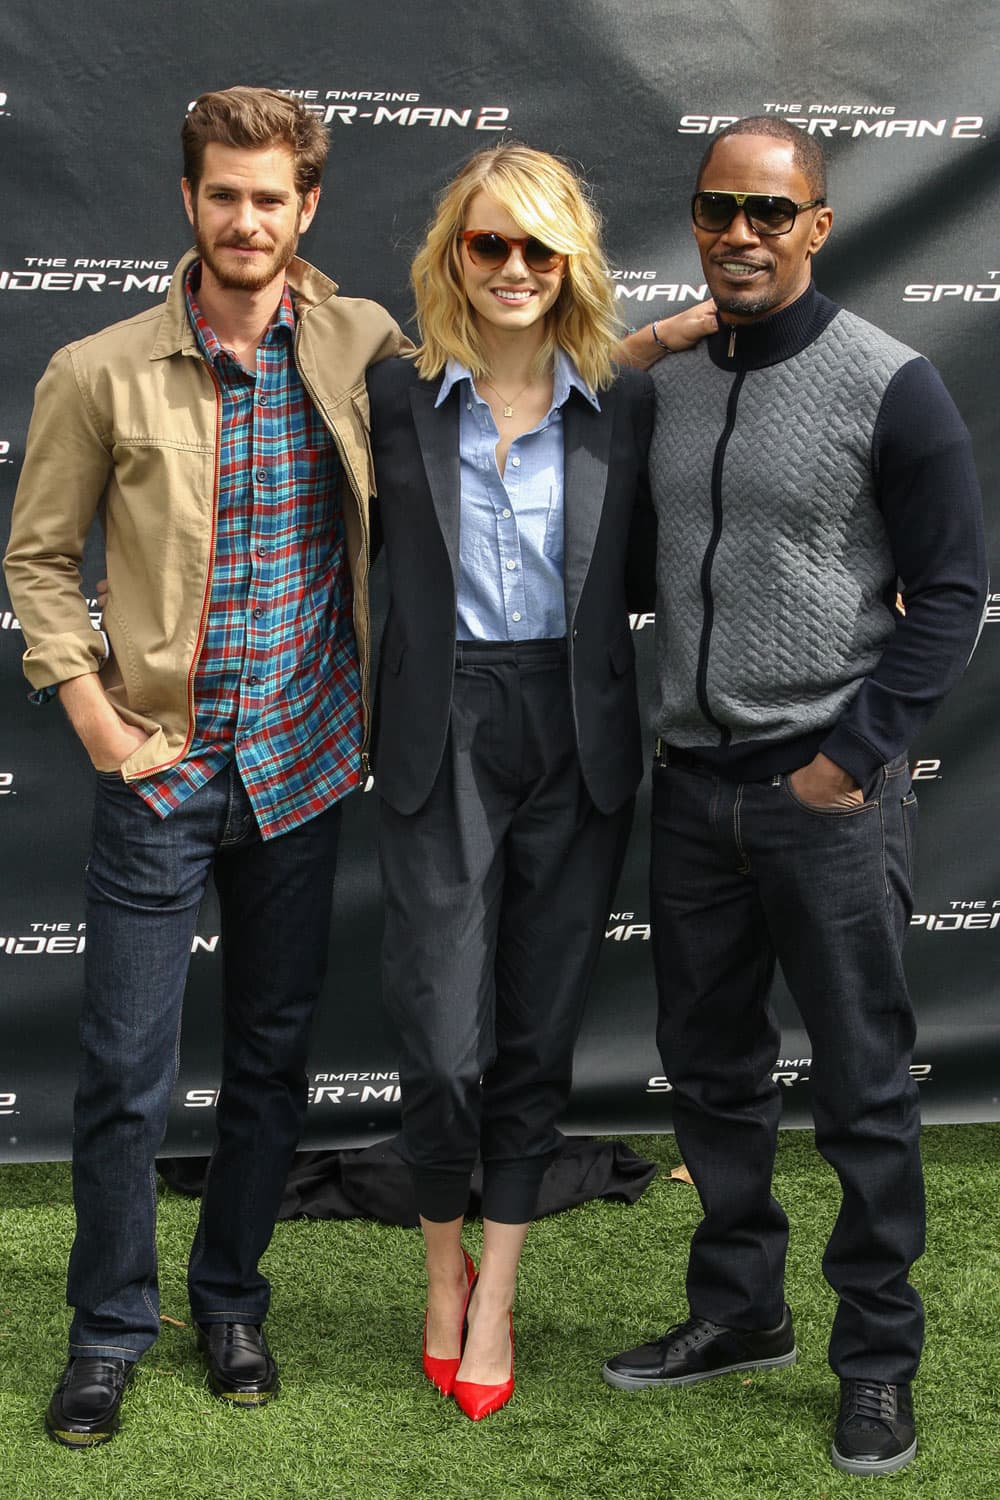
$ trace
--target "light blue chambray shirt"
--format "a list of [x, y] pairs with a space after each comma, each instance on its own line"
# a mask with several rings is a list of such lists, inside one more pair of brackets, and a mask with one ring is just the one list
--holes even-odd
[[547, 415], [534, 429], [511, 442], [502, 479], [497, 469], [495, 451], [499, 436], [489, 405], [476, 391], [468, 369], [453, 359], [447, 363], [435, 406], [440, 406], [454, 386], [461, 384], [459, 433], [461, 498], [458, 583], [457, 634], [458, 640], [518, 640], [560, 638], [566, 635], [563, 577], [564, 446], [562, 409], [573, 386], [599, 411], [599, 403], [564, 350], [555, 351], [553, 400]]

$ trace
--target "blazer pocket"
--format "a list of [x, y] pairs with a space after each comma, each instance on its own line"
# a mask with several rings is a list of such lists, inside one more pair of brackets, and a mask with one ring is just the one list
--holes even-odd
[[635, 654], [631, 632], [626, 630], [612, 641], [609, 647], [609, 657], [613, 671], [618, 676], [623, 676], [634, 666]]

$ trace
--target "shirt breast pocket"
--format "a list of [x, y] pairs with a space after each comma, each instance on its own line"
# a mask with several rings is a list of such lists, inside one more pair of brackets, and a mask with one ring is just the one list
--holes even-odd
[[339, 486], [340, 470], [335, 454], [328, 448], [296, 448], [292, 460], [292, 474], [294, 489], [295, 528], [301, 536], [314, 536], [320, 533], [331, 533], [339, 505]]
[[562, 495], [560, 486], [553, 485], [550, 490], [543, 545], [543, 551], [546, 558], [556, 566], [561, 568], [564, 555], [564, 532]]

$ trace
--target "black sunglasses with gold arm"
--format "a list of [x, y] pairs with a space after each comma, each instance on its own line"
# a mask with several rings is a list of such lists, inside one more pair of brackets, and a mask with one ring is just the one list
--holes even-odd
[[798, 213], [808, 209], [826, 205], [823, 196], [800, 204], [784, 196], [726, 190], [695, 192], [691, 204], [692, 219], [697, 227], [708, 232], [720, 232], [726, 229], [739, 212], [744, 213], [753, 231], [760, 236], [774, 236], [788, 233], [793, 227]]

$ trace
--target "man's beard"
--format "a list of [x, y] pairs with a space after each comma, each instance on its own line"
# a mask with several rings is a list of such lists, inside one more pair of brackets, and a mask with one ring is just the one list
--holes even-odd
[[776, 299], [774, 295], [745, 296], [722, 297], [713, 294], [718, 312], [739, 315], [754, 316], [770, 312], [775, 304]]
[[[203, 263], [211, 272], [217, 284], [225, 290], [252, 292], [262, 290], [284, 271], [295, 255], [298, 239], [298, 224], [287, 238], [272, 245], [252, 262], [242, 264], [228, 257], [224, 259], [215, 252], [221, 248], [210, 243], [202, 233], [196, 220], [194, 225], [197, 248]], [[223, 243], [241, 247], [256, 245], [254, 241], [231, 240]]]

